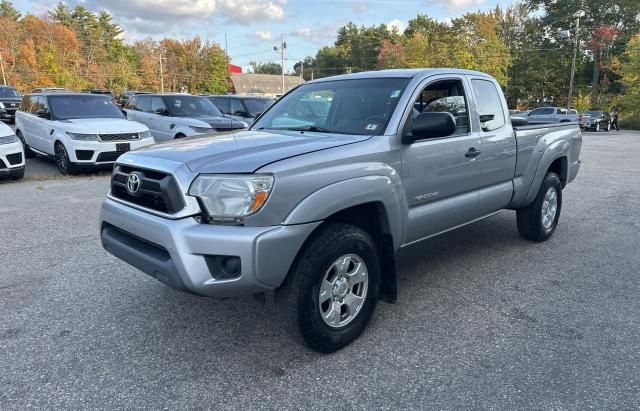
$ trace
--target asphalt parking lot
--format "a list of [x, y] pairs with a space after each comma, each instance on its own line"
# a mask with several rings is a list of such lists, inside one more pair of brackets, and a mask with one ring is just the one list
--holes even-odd
[[289, 342], [273, 321], [272, 309], [250, 298], [217, 301], [176, 292], [109, 255], [100, 246], [97, 224], [100, 204], [108, 188], [108, 177], [92, 176], [0, 183], [0, 226], [2, 230], [0, 284], [0, 409], [49, 408], [180, 408], [330, 408], [363, 409], [415, 408], [585, 409], [637, 408], [640, 401], [640, 180], [640, 133], [584, 133], [583, 165], [577, 180], [565, 190], [560, 224], [552, 240], [542, 244], [529, 243], [518, 236], [514, 212], [507, 212], [403, 250], [399, 258], [399, 296], [397, 305], [380, 304], [368, 330], [354, 344], [333, 355], [321, 355]]

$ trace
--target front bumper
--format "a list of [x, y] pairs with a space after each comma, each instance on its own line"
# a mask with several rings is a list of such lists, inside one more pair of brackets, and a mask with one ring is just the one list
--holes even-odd
[[[299, 225], [259, 227], [219, 226], [199, 223], [192, 217], [173, 220], [149, 214], [108, 198], [103, 205], [101, 215], [101, 237], [103, 247], [112, 254], [171, 287], [184, 291], [211, 297], [224, 298], [257, 293], [275, 289], [280, 286], [303, 243], [320, 222]], [[217, 278], [209, 263], [214, 256], [234, 256], [240, 259], [240, 273], [236, 278], [225, 279]]]
[[153, 138], [147, 138], [140, 140], [116, 141], [110, 142], [88, 141], [73, 141], [67, 150], [71, 162], [81, 165], [93, 165], [110, 164], [115, 162], [119, 156], [128, 151], [118, 151], [118, 145], [123, 144], [129, 144], [130, 150], [134, 150], [154, 144], [155, 142]]
[[5, 175], [19, 172], [21, 170], [25, 168], [25, 158], [20, 141], [12, 143], [0, 145], [0, 173]]

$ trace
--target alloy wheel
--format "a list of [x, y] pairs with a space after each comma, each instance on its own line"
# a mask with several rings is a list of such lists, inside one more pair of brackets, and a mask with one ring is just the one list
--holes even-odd
[[319, 306], [322, 319], [329, 327], [336, 328], [343, 327], [355, 319], [360, 312], [367, 296], [369, 277], [367, 266], [362, 258], [354, 254], [348, 254], [340, 257], [332, 263], [330, 267], [325, 273], [319, 290]]

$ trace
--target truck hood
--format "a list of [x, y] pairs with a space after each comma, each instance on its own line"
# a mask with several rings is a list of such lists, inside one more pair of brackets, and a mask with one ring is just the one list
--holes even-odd
[[143, 165], [147, 160], [160, 159], [177, 163], [184, 163], [194, 173], [248, 173], [253, 172], [270, 163], [292, 157], [317, 151], [355, 143], [369, 139], [372, 136], [356, 135], [342, 135], [306, 132], [244, 131], [233, 133], [229, 132], [213, 134], [201, 137], [184, 139], [158, 144], [129, 153], [122, 159], [135, 164], [138, 158]]
[[61, 120], [64, 125], [65, 131], [80, 133], [97, 134], [107, 134], [128, 133], [143, 132], [149, 129], [145, 126], [136, 122], [123, 119], [111, 118], [101, 118], [99, 119], [79, 119]]

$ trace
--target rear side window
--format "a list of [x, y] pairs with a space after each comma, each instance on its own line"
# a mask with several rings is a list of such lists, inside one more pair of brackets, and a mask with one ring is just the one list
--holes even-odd
[[495, 130], [505, 125], [505, 121], [502, 100], [494, 83], [490, 81], [474, 79], [472, 83], [478, 107], [478, 111], [482, 130], [486, 132]]

